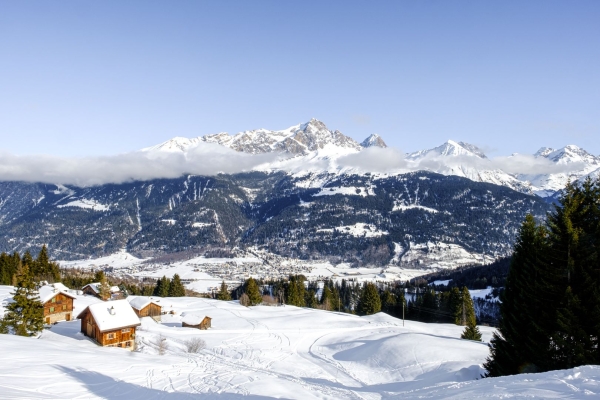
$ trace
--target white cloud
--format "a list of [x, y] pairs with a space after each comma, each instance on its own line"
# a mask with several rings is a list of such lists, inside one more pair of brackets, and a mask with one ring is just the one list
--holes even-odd
[[338, 159], [338, 165], [341, 167], [350, 167], [357, 168], [366, 172], [379, 172], [384, 173], [407, 168], [407, 164], [404, 153], [398, 149], [388, 148], [369, 147], [357, 153], [344, 156]]
[[180, 152], [161, 153], [143, 152], [135, 152], [113, 156], [78, 158], [66, 158], [44, 155], [17, 156], [7, 153], [0, 153], [0, 181], [20, 181], [87, 186], [162, 178], [175, 178], [187, 173], [201, 175], [213, 175], [219, 173], [233, 173], [251, 170], [257, 165], [276, 160], [278, 154], [251, 155], [238, 152], [217, 144], [203, 143], [184, 154]]
[[[20, 181], [87, 186], [162, 178], [175, 178], [184, 174], [211, 175], [219, 173], [234, 173], [258, 169], [265, 169], [269, 164], [272, 168], [295, 172], [306, 170], [328, 170], [329, 160], [319, 159], [308, 160], [302, 157], [297, 157], [283, 161], [282, 155], [273, 153], [254, 155], [238, 152], [221, 145], [203, 142], [185, 152], [146, 152], [142, 151], [112, 156], [80, 158], [66, 158], [44, 155], [19, 156], [0, 152], [0, 181]], [[531, 175], [553, 173], [567, 173], [583, 169], [582, 163], [556, 164], [545, 158], [517, 154], [512, 156], [487, 159], [471, 156], [442, 156], [435, 154], [430, 154], [417, 161], [406, 161], [404, 153], [398, 149], [370, 147], [357, 153], [339, 157], [335, 163], [340, 168], [352, 168], [365, 172], [398, 173], [419, 170], [426, 170], [445, 173], [452, 168], [463, 167], [481, 170], [501, 170], [511, 174]]]

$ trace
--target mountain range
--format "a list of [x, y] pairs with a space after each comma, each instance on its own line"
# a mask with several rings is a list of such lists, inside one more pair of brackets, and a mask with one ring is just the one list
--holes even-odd
[[[356, 265], [398, 266], [410, 268], [440, 268], [479, 263], [510, 254], [522, 220], [528, 212], [541, 221], [552, 207], [549, 201], [566, 182], [599, 173], [600, 159], [575, 146], [556, 150], [544, 148], [532, 156], [513, 155], [500, 161], [489, 159], [481, 149], [467, 143], [450, 141], [432, 149], [406, 154], [388, 147], [380, 136], [372, 135], [360, 143], [314, 119], [281, 131], [257, 130], [230, 135], [223, 133], [190, 139], [175, 138], [158, 145], [140, 150], [137, 154], [160, 163], [164, 157], [194, 158], [199, 148], [228, 148], [230, 153], [238, 153], [260, 158], [261, 162], [249, 171], [203, 175], [188, 173], [175, 177], [93, 185], [80, 185], [0, 180], [0, 251], [37, 251], [46, 243], [54, 258], [68, 260], [109, 255], [124, 249], [139, 257], [157, 257], [165, 254], [198, 255], [233, 255], [256, 249], [292, 259], [344, 262]], [[514, 164], [530, 163], [529, 174], [519, 174]]]
[[[551, 197], [563, 188], [569, 180], [573, 181], [590, 176], [600, 175], [600, 157], [591, 154], [575, 145], [568, 145], [559, 149], [543, 147], [533, 155], [514, 154], [498, 162], [487, 157], [483, 150], [472, 144], [450, 140], [438, 146], [430, 149], [397, 155], [398, 163], [384, 171], [387, 176], [421, 170], [464, 177], [474, 181], [491, 183], [508, 187], [523, 193], [535, 194], [544, 197]], [[263, 129], [241, 132], [235, 135], [223, 133], [202, 136], [192, 139], [177, 137], [155, 146], [140, 150], [150, 154], [180, 152], [185, 154], [203, 143], [214, 143], [243, 153], [254, 154], [277, 153], [282, 156], [275, 161], [261, 165], [255, 170], [268, 171], [285, 170], [299, 173], [306, 172], [349, 173], [382, 172], [361, 168], [355, 168], [347, 163], [340, 164], [340, 160], [369, 148], [387, 149], [386, 141], [374, 133], [360, 143], [336, 130], [329, 130], [323, 122], [313, 119], [306, 123], [296, 125], [284, 130], [274, 131]]]

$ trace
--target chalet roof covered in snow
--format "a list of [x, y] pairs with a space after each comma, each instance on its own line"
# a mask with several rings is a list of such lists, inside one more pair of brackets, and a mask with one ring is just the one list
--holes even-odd
[[[99, 282], [94, 282], [96, 283], [91, 283], [87, 285], [86, 285], [82, 288], [89, 287], [96, 293], [99, 294], [100, 292], [99, 288], [101, 283]], [[116, 293], [120, 292], [120, 290], [118, 286], [111, 286], [110, 288], [110, 292], [112, 293]]]
[[72, 298], [75, 299], [75, 296], [67, 292], [69, 290], [63, 283], [55, 283], [53, 284], [45, 285], [39, 288], [38, 293], [39, 293], [39, 297], [42, 303], [45, 303], [51, 300], [55, 296], [59, 293]]
[[88, 310], [90, 311], [98, 327], [101, 332], [117, 329], [124, 327], [136, 326], [140, 325], [140, 320], [127, 300], [116, 300], [114, 301], [104, 302], [93, 304], [87, 307], [77, 318], [81, 319], [82, 315]]
[[130, 296], [126, 299], [132, 307], [137, 310], [141, 310], [146, 307], [150, 304], [152, 303], [161, 306], [160, 302], [160, 298], [157, 299], [152, 297], [142, 296]]

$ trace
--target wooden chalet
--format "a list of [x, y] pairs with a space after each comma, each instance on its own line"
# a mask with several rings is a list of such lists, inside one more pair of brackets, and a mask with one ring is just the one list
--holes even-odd
[[[100, 282], [96, 282], [85, 285], [82, 289], [83, 294], [87, 295], [91, 295], [104, 300], [109, 300], [107, 299], [103, 299], [100, 294]], [[111, 292], [110, 299], [113, 300], [121, 299], [124, 297], [121, 291], [118, 286], [110, 286], [110, 294]]]
[[194, 328], [202, 330], [206, 330], [211, 327], [211, 322], [212, 318], [206, 316], [202, 319], [195, 315], [185, 315], [182, 320], [182, 327], [187, 327]]
[[93, 304], [85, 308], [77, 317], [81, 322], [81, 332], [94, 340], [101, 346], [127, 348], [133, 351], [136, 327], [142, 324], [128, 301], [124, 300], [118, 300]]
[[68, 288], [59, 282], [54, 284], [41, 286], [38, 290], [39, 296], [44, 308], [44, 322], [49, 325], [59, 321], [70, 321], [73, 317], [74, 302], [75, 298], [72, 294], [68, 293]]
[[139, 318], [146, 317], [150, 317], [157, 321], [161, 321], [162, 307], [159, 299], [153, 299], [152, 297], [138, 296], [131, 296], [127, 298], [127, 300], [133, 309], [136, 314]]

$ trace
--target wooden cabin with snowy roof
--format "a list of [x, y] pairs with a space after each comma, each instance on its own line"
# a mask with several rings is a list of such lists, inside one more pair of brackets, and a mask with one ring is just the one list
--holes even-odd
[[[108, 300], [108, 298], [104, 299], [100, 294], [100, 288], [101, 282], [96, 282], [85, 285], [82, 289], [83, 294], [87, 295], [91, 295], [104, 300]], [[117, 286], [110, 286], [110, 299], [113, 300], [121, 299], [124, 297], [119, 287]]]
[[41, 286], [38, 290], [40, 301], [42, 302], [44, 309], [44, 322], [49, 325], [59, 321], [70, 321], [73, 317], [73, 312], [75, 296], [67, 292], [70, 290], [60, 282], [52, 284]]
[[127, 298], [136, 315], [140, 318], [145, 317], [150, 317], [157, 321], [161, 321], [162, 307], [160, 303], [160, 299], [155, 299], [151, 297], [141, 296], [131, 296]]
[[127, 300], [118, 300], [93, 304], [87, 307], [76, 317], [81, 320], [81, 332], [94, 340], [101, 346], [127, 348], [133, 351], [136, 328], [141, 324], [139, 319]]

